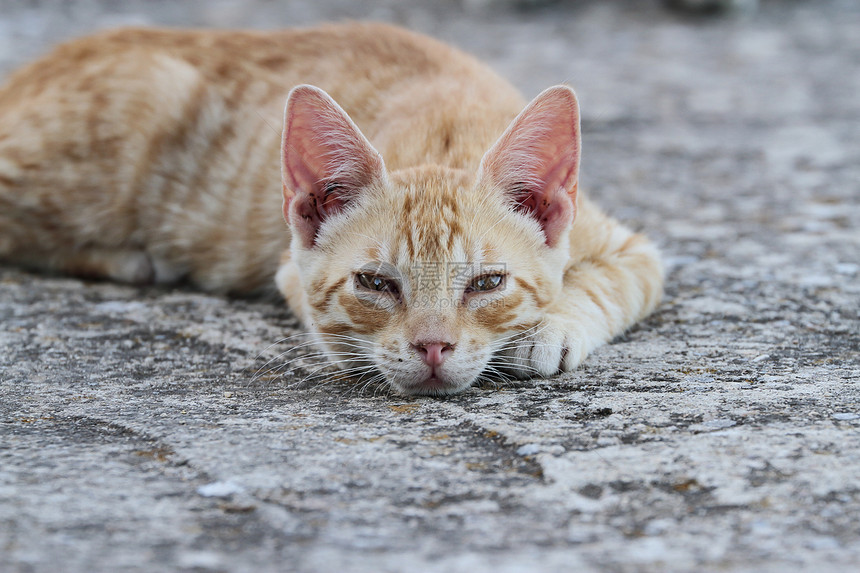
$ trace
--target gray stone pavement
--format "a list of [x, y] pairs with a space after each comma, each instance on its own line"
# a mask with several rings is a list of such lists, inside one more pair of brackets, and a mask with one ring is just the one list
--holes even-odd
[[[0, 74], [69, 36], [116, 24], [282, 26], [349, 17], [391, 20], [439, 36], [482, 57], [530, 96], [551, 84], [569, 81], [581, 95], [584, 123], [583, 186], [612, 213], [659, 240], [669, 264], [666, 301], [653, 317], [593, 355], [579, 371], [552, 379], [477, 388], [449, 399], [406, 399], [320, 375], [321, 364], [303, 348], [298, 324], [280, 303], [219, 298], [184, 290], [143, 289], [36, 275], [0, 266], [0, 572], [110, 571], [426, 571], [453, 572], [610, 571], [850, 571], [860, 564], [860, 91], [860, 7], [855, 1], [764, 1], [756, 14], [710, 19], [680, 17], [651, 2], [569, 2], [525, 12], [498, 4], [448, 1], [134, 2], [0, 2]], [[280, 351], [292, 362], [287, 372], [254, 378], [255, 372]]]

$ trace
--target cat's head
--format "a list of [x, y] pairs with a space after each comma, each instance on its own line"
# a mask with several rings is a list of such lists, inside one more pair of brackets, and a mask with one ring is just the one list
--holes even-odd
[[537, 332], [560, 290], [569, 250], [569, 232], [575, 216], [580, 143], [578, 105], [573, 91], [563, 86], [548, 89], [532, 101], [485, 154], [476, 173], [430, 165], [388, 172], [381, 157], [346, 114], [324, 91], [308, 85], [293, 89], [287, 104], [283, 142], [284, 214], [292, 230], [291, 255], [277, 276], [278, 287], [319, 338], [331, 360], [354, 374], [378, 373], [394, 390], [408, 394], [450, 394], [466, 388], [482, 376], [505, 371], [504, 353], [525, 334]]

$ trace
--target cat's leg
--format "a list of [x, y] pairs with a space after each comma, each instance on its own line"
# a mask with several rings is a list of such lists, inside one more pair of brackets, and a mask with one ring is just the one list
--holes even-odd
[[157, 282], [156, 268], [151, 259], [144, 251], [128, 249], [86, 248], [73, 251], [57, 251], [50, 253], [21, 252], [3, 257], [8, 261], [34, 270], [56, 272], [87, 278], [112, 280], [125, 283], [141, 285]]
[[606, 241], [602, 241], [599, 249], [569, 266], [565, 271], [562, 293], [547, 309], [540, 323], [525, 333], [503, 353], [510, 372], [519, 377], [546, 376], [575, 369], [594, 349], [622, 333], [654, 309], [662, 294], [663, 272], [658, 251], [650, 241], [642, 235], [633, 233], [615, 222], [607, 219], [609, 233]]
[[[186, 271], [149, 254], [137, 245], [122, 245], [122, 237], [111, 236], [111, 230], [106, 230], [101, 226], [67, 221], [72, 216], [64, 216], [61, 207], [43, 199], [45, 185], [32, 186], [27, 194], [21, 189], [22, 185], [3, 185], [2, 173], [0, 169], [0, 262], [20, 266], [38, 271], [62, 273], [87, 278], [104, 279], [133, 284], [172, 283], [183, 277]], [[75, 246], [85, 233], [90, 236], [86, 246]], [[99, 233], [106, 235], [100, 240], [92, 240]], [[81, 220], [86, 221], [85, 215], [81, 215]]]
[[13, 251], [6, 249], [0, 243], [0, 262], [5, 262], [42, 272], [55, 272], [84, 278], [109, 280], [136, 285], [176, 283], [186, 277], [187, 271], [162, 259], [153, 256], [139, 249], [125, 248], [92, 247], [73, 250], [56, 249], [50, 252], [18, 249]]
[[29, 199], [21, 193], [14, 195], [0, 186], [0, 208], [6, 208], [5, 213], [0, 213], [0, 262], [17, 265], [39, 271], [56, 272], [90, 278], [106, 279], [133, 284], [145, 284], [157, 281], [157, 265], [143, 250], [132, 247], [93, 245], [82, 247], [71, 247], [76, 241], [76, 236], [66, 229], [46, 223], [57, 219], [56, 215], [45, 214], [38, 210], [34, 215], [32, 208], [28, 209], [20, 205]]
[[62, 272], [77, 276], [107, 279], [132, 284], [150, 284], [155, 282], [155, 270], [151, 260], [144, 252], [135, 250], [109, 249], [92, 248], [76, 252], [72, 254], [60, 254], [53, 257], [55, 267]]

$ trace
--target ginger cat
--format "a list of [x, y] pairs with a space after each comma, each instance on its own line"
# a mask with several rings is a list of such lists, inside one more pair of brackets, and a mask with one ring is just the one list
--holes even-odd
[[577, 190], [580, 155], [579, 109], [573, 90], [561, 85], [548, 89], [527, 105], [514, 88], [473, 58], [429, 38], [383, 24], [352, 24], [273, 32], [126, 29], [99, 34], [59, 46], [51, 54], [13, 74], [0, 92], [0, 260], [37, 268], [136, 283], [168, 283], [183, 279], [209, 292], [250, 293], [277, 287], [334, 362], [351, 374], [374, 377], [399, 393], [441, 395], [462, 391], [483, 376], [546, 376], [576, 368], [591, 351], [653, 310], [662, 294], [662, 265], [653, 244], [603, 214]]

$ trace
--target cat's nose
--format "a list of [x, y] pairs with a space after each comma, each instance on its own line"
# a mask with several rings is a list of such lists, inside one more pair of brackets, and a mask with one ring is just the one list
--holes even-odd
[[453, 352], [454, 344], [445, 342], [420, 342], [413, 345], [418, 351], [424, 362], [432, 368], [435, 368], [442, 365], [447, 356]]

